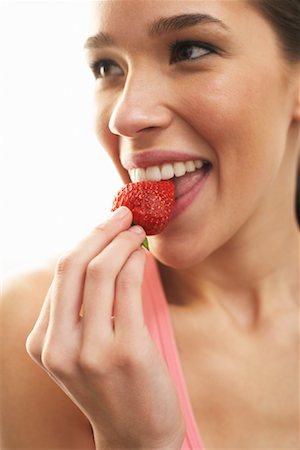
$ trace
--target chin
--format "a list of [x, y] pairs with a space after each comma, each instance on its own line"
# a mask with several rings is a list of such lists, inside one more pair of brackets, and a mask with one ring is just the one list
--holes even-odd
[[192, 239], [186, 239], [176, 236], [176, 238], [164, 238], [163, 234], [159, 235], [148, 238], [151, 252], [154, 257], [161, 263], [176, 270], [185, 270], [202, 263], [211, 253], [207, 245], [201, 245], [201, 242], [197, 242], [197, 246]]

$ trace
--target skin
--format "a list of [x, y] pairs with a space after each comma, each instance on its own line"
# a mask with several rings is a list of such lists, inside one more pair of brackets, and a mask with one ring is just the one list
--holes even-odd
[[[159, 17], [198, 11], [216, 16], [226, 24], [228, 31], [208, 24], [170, 33], [153, 39], [145, 35], [146, 24], [158, 17], [156, 1], [110, 1], [96, 3], [92, 35], [100, 30], [113, 36], [118, 46], [87, 52], [88, 61], [109, 58], [116, 62], [114, 75], [95, 82], [95, 129], [100, 142], [109, 154], [125, 182], [129, 181], [127, 171], [121, 166], [120, 159], [127, 153], [156, 148], [198, 152], [212, 162], [213, 168], [205, 188], [184, 213], [171, 222], [164, 232], [150, 239], [151, 252], [157, 258], [167, 298], [183, 369], [194, 412], [206, 449], [227, 448], [270, 448], [295, 449], [299, 446], [298, 423], [298, 377], [297, 366], [299, 346], [298, 311], [298, 228], [294, 213], [295, 178], [300, 136], [299, 64], [289, 65], [282, 56], [273, 29], [247, 2], [199, 1], [160, 2]], [[176, 395], [161, 357], [143, 326], [140, 289], [144, 264], [144, 253], [139, 248], [144, 236], [128, 230], [131, 223], [131, 213], [121, 218], [111, 217], [59, 260], [42, 311], [37, 314], [42, 300], [35, 300], [24, 330], [35, 323], [27, 341], [27, 351], [37, 364], [49, 374], [60, 388], [77, 407], [71, 413], [72, 419], [78, 409], [82, 412], [82, 430], [88, 420], [94, 432], [96, 448], [180, 448], [184, 431]], [[168, 44], [175, 39], [206, 41], [218, 47], [220, 51], [189, 62], [169, 64]], [[6, 317], [12, 317], [9, 305], [20, 293], [11, 287], [3, 304]], [[81, 435], [82, 448], [92, 448], [90, 428]], [[33, 379], [38, 378], [25, 360], [21, 368]], [[110, 314], [114, 300], [118, 318], [113, 327]], [[51, 276], [35, 287], [41, 295]], [[20, 297], [26, 308], [33, 290]], [[66, 440], [63, 446], [57, 442], [51, 448], [72, 448]], [[156, 413], [167, 407], [164, 421]], [[46, 387], [47, 397], [51, 405], [51, 388]], [[17, 420], [7, 427], [16, 430]]]
[[[149, 148], [161, 148], [193, 151], [213, 162], [213, 171], [205, 189], [186, 212], [170, 224], [162, 234], [150, 238], [151, 251], [161, 263], [161, 275], [169, 296], [174, 302], [187, 305], [196, 301], [220, 303], [242, 322], [251, 326], [259, 317], [256, 312], [268, 311], [272, 297], [274, 307], [280, 305], [282, 296], [290, 307], [294, 305], [298, 287], [297, 260], [298, 227], [294, 211], [294, 201], [299, 140], [299, 64], [291, 66], [282, 57], [274, 31], [261, 15], [244, 1], [235, 2], [201, 1], [201, 12], [213, 15], [222, 20], [230, 28], [225, 31], [213, 24], [194, 27], [153, 39], [146, 37], [145, 24], [156, 17], [152, 2], [101, 2], [96, 11], [94, 31], [109, 32], [120, 46], [107, 51], [89, 51], [88, 59], [112, 58], [119, 67], [119, 75], [97, 79], [95, 93], [96, 103], [96, 129], [99, 140], [110, 155], [125, 182], [129, 181], [128, 174], [120, 164], [123, 155]], [[166, 49], [169, 42], [176, 39], [199, 39], [215, 45], [221, 49], [218, 54], [207, 55], [197, 60], [170, 65]], [[160, 11], [161, 16], [198, 11], [199, 2], [178, 2], [161, 2]]]

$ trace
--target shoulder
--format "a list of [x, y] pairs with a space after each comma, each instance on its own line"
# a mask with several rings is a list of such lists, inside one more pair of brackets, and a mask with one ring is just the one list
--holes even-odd
[[[2, 281], [2, 288], [0, 304], [0, 327], [3, 338], [2, 340], [5, 344], [5, 351], [24, 352], [26, 340], [37, 319], [46, 295], [52, 281], [55, 269], [57, 258], [53, 258], [52, 260], [44, 262], [40, 266], [13, 273], [6, 277]], [[11, 360], [13, 361], [15, 353], [11, 353]]]
[[10, 328], [20, 320], [20, 328], [16, 331], [20, 333], [25, 330], [29, 326], [33, 326], [43, 303], [45, 295], [50, 286], [54, 273], [56, 262], [56, 258], [42, 264], [38, 267], [33, 267], [25, 271], [22, 271], [11, 274], [2, 280], [2, 287], [0, 307], [0, 314], [2, 325], [6, 328]]
[[0, 400], [5, 412], [1, 417], [2, 443], [2, 449], [39, 449], [54, 448], [58, 450], [70, 448], [77, 449], [91, 449], [95, 448], [90, 426], [86, 418], [45, 372], [34, 363], [28, 355], [25, 348], [26, 340], [37, 319], [54, 274], [57, 258], [53, 258], [40, 266], [27, 271], [11, 275], [2, 281], [2, 290], [0, 306], [1, 354], [0, 363], [1, 367], [2, 387]]

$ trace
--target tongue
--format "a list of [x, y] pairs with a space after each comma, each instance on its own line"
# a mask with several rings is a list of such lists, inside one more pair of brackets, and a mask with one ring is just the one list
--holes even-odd
[[189, 191], [204, 177], [205, 173], [205, 172], [202, 168], [190, 173], [185, 174], [184, 176], [178, 177], [174, 177], [173, 179], [175, 186], [175, 199], [184, 195]]

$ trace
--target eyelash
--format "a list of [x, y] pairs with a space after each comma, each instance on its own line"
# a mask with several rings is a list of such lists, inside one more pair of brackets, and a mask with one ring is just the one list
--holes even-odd
[[[187, 61], [188, 62], [193, 61], [213, 53], [217, 53], [217, 48], [205, 42], [193, 41], [176, 41], [171, 43], [168, 47], [170, 54], [171, 52], [170, 64], [172, 64], [183, 61]], [[180, 50], [186, 47], [197, 47], [203, 49], [208, 52], [203, 55], [199, 56], [195, 58], [178, 59], [174, 58], [176, 51]], [[116, 65], [115, 62], [109, 59], [104, 60], [99, 60], [91, 63], [91, 68], [93, 72], [96, 79], [103, 79], [107, 77], [100, 77], [99, 72], [100, 67], [106, 64], [108, 66], [112, 65]]]
[[[212, 46], [212, 45], [205, 42], [193, 41], [176, 41], [171, 43], [168, 47], [171, 54], [171, 64], [173, 64], [179, 61], [191, 61], [196, 60], [205, 56], [212, 53], [216, 53], [216, 47]], [[184, 59], [175, 61], [174, 58], [175, 53], [178, 49], [179, 50], [186, 47], [197, 47], [200, 49], [204, 49], [209, 53], [205, 53], [204, 55], [189, 59]]]

